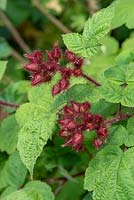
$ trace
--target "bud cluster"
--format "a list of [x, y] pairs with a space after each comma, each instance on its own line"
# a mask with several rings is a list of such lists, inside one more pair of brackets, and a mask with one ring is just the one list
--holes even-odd
[[82, 149], [83, 149], [83, 144], [84, 136], [83, 132], [86, 131], [96, 130], [97, 136], [93, 143], [97, 149], [105, 142], [108, 135], [107, 128], [105, 127], [103, 122], [104, 122], [103, 118], [99, 115], [96, 115], [90, 112], [89, 111], [90, 107], [90, 103], [88, 102], [80, 103], [73, 101], [72, 100], [70, 105], [68, 105], [64, 106], [64, 107], [59, 115], [59, 124], [61, 129], [59, 133], [60, 136], [66, 140], [65, 142], [66, 143], [62, 145], [63, 147], [67, 146], [71, 146], [74, 150], [79, 151]]
[[58, 43], [55, 43], [53, 47], [52, 51], [46, 51], [47, 57], [48, 57], [47, 61], [44, 61], [44, 57], [42, 52], [40, 51], [35, 51], [31, 53], [27, 54], [25, 54], [25, 56], [29, 61], [29, 63], [24, 65], [24, 69], [31, 73], [31, 82], [32, 86], [38, 85], [50, 81], [56, 72], [60, 72], [61, 75], [61, 79], [53, 86], [52, 90], [52, 94], [53, 96], [59, 93], [64, 91], [69, 87], [70, 81], [70, 77], [73, 76], [77, 77], [82, 75], [82, 71], [81, 67], [82, 67], [84, 61], [83, 58], [81, 58], [77, 56], [72, 52], [67, 50], [65, 54], [65, 58], [67, 62], [72, 63], [70, 64], [74, 67], [72, 68], [68, 68], [61, 65], [60, 62], [63, 56], [62, 52], [63, 51], [59, 48]]

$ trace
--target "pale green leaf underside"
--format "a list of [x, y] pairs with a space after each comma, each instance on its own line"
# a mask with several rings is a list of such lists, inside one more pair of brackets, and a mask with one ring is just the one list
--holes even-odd
[[52, 192], [51, 193], [51, 189], [50, 186], [45, 183], [43, 183], [39, 181], [33, 181], [29, 182], [25, 185], [23, 189], [19, 190], [8, 195], [3, 197], [1, 200], [38, 200], [36, 199], [41, 200], [54, 200], [54, 196]]
[[95, 158], [89, 163], [89, 166], [86, 171], [84, 185], [85, 189], [90, 190], [88, 191], [93, 191], [93, 199], [96, 200], [134, 200], [134, 189], [133, 191], [134, 185], [134, 159], [131, 158], [134, 156], [134, 148], [131, 148], [125, 152], [124, 152], [119, 148], [115, 146], [108, 146], [97, 154]]
[[114, 16], [114, 8], [115, 7], [112, 6], [102, 9], [93, 15], [93, 17], [88, 19], [86, 23], [84, 28], [83, 35], [84, 36], [90, 38], [88, 37], [94, 36], [98, 39], [102, 38], [104, 36], [110, 31], [112, 20]]
[[3, 76], [6, 69], [7, 61], [0, 61], [0, 80], [1, 80]]
[[97, 53], [100, 48], [100, 45], [96, 37], [93, 37], [87, 38], [77, 33], [71, 33], [63, 35], [63, 40], [68, 49], [76, 53], [77, 54], [79, 54], [84, 57], [88, 58], [96, 53]]

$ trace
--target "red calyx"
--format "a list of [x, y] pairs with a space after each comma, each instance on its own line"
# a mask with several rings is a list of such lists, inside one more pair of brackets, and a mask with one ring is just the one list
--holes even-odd
[[34, 63], [38, 63], [38, 64], [42, 62], [43, 60], [43, 53], [40, 51], [33, 51], [32, 53], [24, 54], [24, 57], [28, 59], [30, 62]]
[[108, 136], [108, 132], [107, 128], [103, 127], [100, 127], [97, 131], [97, 135], [100, 136], [104, 137], [106, 139]]
[[65, 57], [68, 62], [72, 62], [76, 59], [76, 55], [71, 51], [67, 50], [65, 53]]
[[77, 68], [75, 68], [75, 70], [74, 68], [72, 72], [75, 77], [81, 76], [82, 74], [82, 70]]
[[52, 60], [56, 62], [58, 62], [62, 56], [62, 52], [58, 45], [58, 43], [56, 42], [53, 47], [52, 51], [49, 51], [47, 52], [48, 58], [51, 62]]
[[30, 63], [32, 64], [26, 64], [22, 67], [25, 67], [23, 68], [30, 72], [40, 72], [41, 70], [41, 66], [39, 64], [35, 63]]
[[81, 150], [83, 146], [83, 140], [84, 138], [82, 133], [80, 132], [78, 132], [73, 135], [72, 144], [72, 148], [76, 150], [77, 152]]
[[83, 64], [84, 61], [83, 58], [78, 57], [74, 59], [73, 64], [75, 67], [80, 68]]
[[97, 150], [98, 149], [102, 146], [103, 143], [101, 139], [100, 138], [96, 138], [93, 142], [93, 143]]

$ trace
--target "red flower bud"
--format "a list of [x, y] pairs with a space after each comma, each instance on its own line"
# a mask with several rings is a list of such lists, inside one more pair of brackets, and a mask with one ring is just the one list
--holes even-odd
[[72, 139], [73, 141], [72, 137], [68, 139], [65, 143], [65, 144], [62, 145], [62, 147], [71, 146], [72, 144]]
[[60, 136], [64, 138], [66, 138], [72, 135], [72, 133], [65, 130], [61, 130], [59, 133]]
[[76, 57], [75, 58], [76, 55], [72, 52], [68, 50], [67, 50], [65, 54], [66, 60], [69, 62], [73, 62], [74, 61]]
[[68, 68], [64, 67], [61, 67], [60, 71], [63, 78], [69, 79], [72, 73], [72, 70]]
[[51, 72], [56, 72], [56, 71], [58, 68], [58, 64], [54, 62], [50, 61], [46, 62], [44, 64], [44, 69], [45, 69]]
[[69, 81], [64, 78], [59, 81], [59, 82], [61, 90], [62, 91], [63, 91], [67, 89], [69, 85]]
[[53, 48], [52, 51], [47, 52], [48, 58], [49, 60], [53, 60], [57, 62], [58, 62], [62, 55], [62, 52], [58, 45], [58, 43], [55, 43]]
[[76, 77], [83, 75], [82, 74], [82, 70], [77, 68], [76, 67], [73, 71], [73, 75]]
[[32, 86], [34, 86], [40, 84], [44, 82], [44, 78], [43, 74], [39, 73], [41, 74], [38, 73], [36, 75], [35, 73], [32, 77], [32, 83], [31, 81]]
[[83, 64], [84, 61], [83, 58], [77, 57], [79, 58], [75, 58], [74, 62], [73, 60], [73, 65], [78, 68], [80, 68]]
[[90, 106], [90, 103], [88, 102], [84, 102], [86, 103], [81, 103], [80, 106], [80, 112], [84, 112], [83, 113], [89, 110]]
[[102, 146], [103, 143], [101, 139], [97, 138], [93, 141], [93, 143], [97, 150], [98, 149]]
[[74, 134], [73, 137], [72, 144], [73, 150], [74, 148], [77, 152], [81, 150], [83, 145], [83, 140], [84, 138], [82, 133], [80, 132], [78, 132]]
[[24, 54], [24, 57], [28, 59], [30, 62], [35, 63], [41, 63], [43, 60], [43, 55], [41, 51], [33, 51], [32, 53]]
[[22, 67], [25, 67], [23, 68], [30, 72], [40, 72], [41, 68], [39, 64], [35, 63], [30, 63], [32, 64], [26, 64]]
[[100, 127], [97, 131], [97, 135], [100, 136], [104, 137], [106, 139], [108, 136], [108, 132], [107, 128], [103, 127]]
[[59, 93], [61, 92], [60, 84], [58, 83], [54, 85], [52, 89], [52, 96], [54, 96]]

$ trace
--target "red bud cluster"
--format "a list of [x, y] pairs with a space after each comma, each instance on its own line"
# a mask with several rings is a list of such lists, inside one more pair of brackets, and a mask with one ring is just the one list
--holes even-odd
[[60, 114], [59, 115], [60, 117], [59, 122], [61, 129], [60, 133], [59, 134], [63, 139], [64, 137], [66, 141], [64, 145], [62, 145], [63, 147], [68, 146], [72, 146], [73, 149], [77, 151], [79, 151], [83, 148], [83, 144], [84, 136], [83, 132], [86, 131], [96, 130], [97, 136], [98, 137], [94, 140], [94, 144], [96, 148], [98, 148], [103, 144], [107, 137], [108, 136], [106, 127], [104, 127], [102, 126], [103, 122], [103, 118], [99, 115], [96, 115], [90, 112], [89, 111], [90, 107], [90, 103], [89, 102], [79, 103], [72, 101], [71, 100], [71, 105], [67, 105], [62, 109]]
[[62, 50], [59, 48], [58, 43], [55, 43], [53, 47], [52, 51], [46, 51], [48, 59], [47, 61], [44, 61], [43, 53], [40, 51], [35, 51], [31, 53], [27, 54], [25, 54], [25, 56], [29, 61], [29, 63], [24, 65], [24, 69], [31, 73], [31, 83], [33, 86], [41, 84], [50, 81], [56, 72], [60, 72], [61, 76], [61, 78], [58, 83], [55, 84], [52, 89], [52, 94], [53, 96], [57, 94], [66, 90], [69, 86], [70, 82], [70, 78], [71, 76], [75, 76], [77, 77], [82, 75], [82, 70], [81, 68], [83, 64], [83, 58], [77, 57], [74, 53], [70, 51], [66, 51], [65, 56], [66, 60], [72, 64], [73, 68], [70, 68], [64, 67], [60, 65], [60, 61], [63, 55], [62, 54]]

